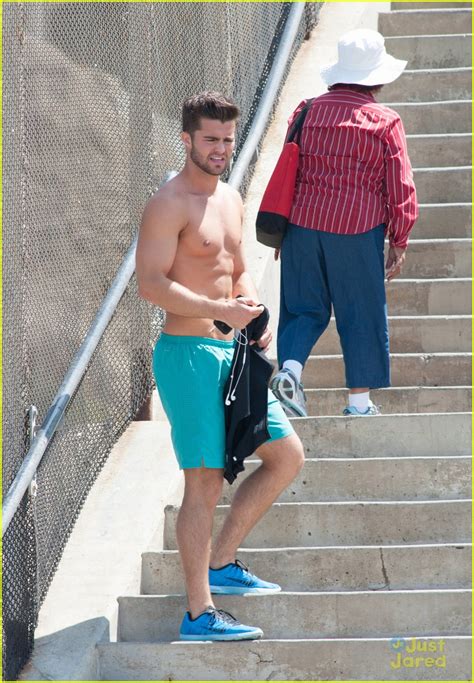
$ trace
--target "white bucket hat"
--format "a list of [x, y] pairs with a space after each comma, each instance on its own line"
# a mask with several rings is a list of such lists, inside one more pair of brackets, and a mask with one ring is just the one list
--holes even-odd
[[338, 41], [338, 61], [324, 66], [320, 70], [321, 75], [326, 84], [330, 86], [339, 83], [367, 85], [380, 85], [390, 83], [399, 77], [407, 65], [407, 61], [397, 59], [386, 53], [383, 36], [378, 31], [367, 29], [356, 29], [344, 34]]

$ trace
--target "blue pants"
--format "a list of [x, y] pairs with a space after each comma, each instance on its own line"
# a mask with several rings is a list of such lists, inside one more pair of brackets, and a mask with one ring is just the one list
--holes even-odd
[[282, 242], [281, 255], [281, 295], [277, 345], [279, 365], [290, 359], [298, 361], [304, 365], [314, 345], [329, 324], [332, 304], [345, 363], [347, 388], [374, 388], [390, 386], [389, 345], [384, 276], [384, 223], [364, 233], [355, 235], [342, 235], [290, 225]]

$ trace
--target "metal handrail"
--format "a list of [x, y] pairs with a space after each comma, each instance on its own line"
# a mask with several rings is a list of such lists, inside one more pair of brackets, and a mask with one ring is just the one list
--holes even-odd
[[273, 64], [260, 100], [258, 108], [244, 144], [233, 167], [228, 183], [236, 189], [240, 187], [245, 174], [263, 134], [275, 99], [275, 95], [282, 80], [288, 59], [292, 49], [305, 8], [306, 2], [297, 2], [292, 5]]
[[85, 338], [73, 359], [61, 385], [56, 394], [42, 424], [32, 441], [31, 446], [4, 500], [2, 508], [2, 537], [3, 537], [29, 485], [33, 478], [41, 460], [61, 420], [73, 394], [79, 385], [92, 356], [126, 289], [135, 269], [135, 255], [137, 240], [137, 236], [128, 250], [107, 294], [103, 301]]
[[[80, 383], [92, 356], [124, 293], [135, 270], [135, 258], [138, 236], [136, 236], [128, 250], [107, 294], [104, 299], [84, 340], [73, 359], [61, 385], [56, 394], [41, 426], [36, 433], [21, 466], [4, 500], [2, 508], [2, 539], [23, 497], [29, 486], [73, 395]], [[306, 3], [293, 3], [276, 56], [251, 127], [245, 142], [233, 167], [228, 182], [232, 187], [239, 189], [248, 166], [264, 132], [277, 90], [282, 79], [287, 61], [293, 45]], [[173, 171], [168, 174], [163, 183], [171, 179], [177, 173]]]

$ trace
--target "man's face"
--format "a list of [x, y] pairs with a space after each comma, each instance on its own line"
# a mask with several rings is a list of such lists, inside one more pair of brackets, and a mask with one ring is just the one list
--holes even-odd
[[223, 123], [217, 120], [201, 118], [200, 123], [200, 128], [192, 134], [187, 133], [183, 133], [183, 140], [192, 160], [196, 166], [209, 175], [219, 176], [226, 171], [230, 163], [235, 144], [235, 135], [236, 121], [230, 121]]

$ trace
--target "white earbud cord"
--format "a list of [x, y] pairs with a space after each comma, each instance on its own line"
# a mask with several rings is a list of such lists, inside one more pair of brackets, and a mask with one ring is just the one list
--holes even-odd
[[[225, 401], [225, 405], [230, 406], [231, 402], [236, 400], [235, 392], [240, 381], [245, 365], [248, 341], [246, 330], [244, 329], [237, 332], [237, 336], [234, 337], [238, 345], [237, 351], [235, 354], [231, 370], [230, 380], [228, 392]], [[243, 358], [242, 367], [234, 386], [232, 387], [235, 369], [242, 345], [243, 347]], [[243, 343], [241, 340], [243, 338]]]

